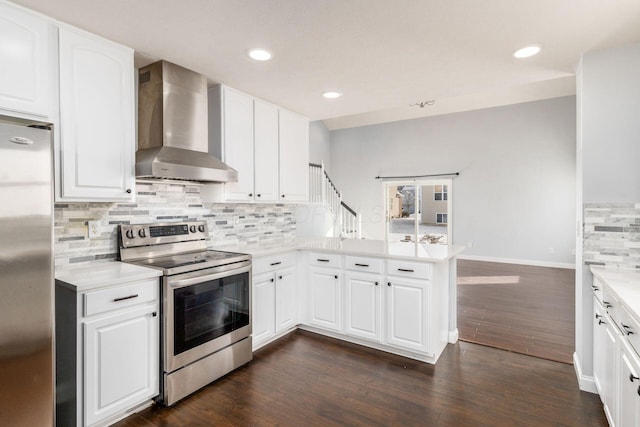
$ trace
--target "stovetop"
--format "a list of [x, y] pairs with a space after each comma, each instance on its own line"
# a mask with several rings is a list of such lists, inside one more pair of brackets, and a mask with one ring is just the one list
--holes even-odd
[[206, 250], [197, 252], [185, 253], [155, 257], [145, 259], [131, 260], [126, 262], [146, 267], [162, 270], [164, 275], [171, 275], [181, 273], [194, 271], [207, 268], [218, 267], [224, 265], [250, 260], [251, 256], [247, 254], [229, 252], [212, 250]]

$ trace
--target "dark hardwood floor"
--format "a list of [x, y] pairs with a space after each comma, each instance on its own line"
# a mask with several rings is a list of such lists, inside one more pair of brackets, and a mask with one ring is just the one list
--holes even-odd
[[477, 343], [542, 358], [571, 364], [575, 345], [575, 270], [498, 263], [458, 260], [458, 320], [459, 338], [465, 341]]
[[579, 391], [573, 366], [464, 342], [448, 346], [435, 366], [302, 331], [296, 331], [256, 353], [253, 362], [217, 381], [171, 408], [149, 408], [118, 423], [117, 427], [256, 426], [579, 426], [607, 426], [606, 421], [598, 395]]

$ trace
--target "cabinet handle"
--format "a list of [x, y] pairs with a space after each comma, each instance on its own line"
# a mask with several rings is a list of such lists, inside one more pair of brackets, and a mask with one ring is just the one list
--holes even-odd
[[121, 297], [113, 299], [113, 302], [117, 302], [130, 299], [136, 298], [140, 295], [136, 294], [133, 294], [135, 295], [130, 295], [125, 297]]
[[634, 382], [636, 380], [640, 379], [639, 377], [633, 375], [633, 373], [630, 373], [629, 378], [630, 382]]
[[409, 272], [413, 273], [415, 271], [412, 269], [408, 269], [398, 268], [398, 271], [405, 272]]
[[606, 324], [601, 318], [598, 322], [599, 325]]
[[640, 396], [640, 385], [637, 390], [638, 395]]
[[610, 308], [612, 307], [611, 303], [607, 302], [608, 301], [603, 301], [603, 303], [605, 307], [606, 308]]
[[285, 195], [283, 193], [281, 197], [284, 198], [285, 198]]
[[281, 275], [277, 278], [280, 280], [284, 279], [283, 278], [283, 276]]
[[387, 285], [388, 286], [390, 287], [391, 286], [391, 282], [388, 282]]
[[326, 259], [317, 259], [317, 261], [322, 262], [330, 262], [330, 260]]
[[249, 193], [249, 195], [247, 196], [252, 197], [253, 195], [253, 193]]
[[628, 325], [623, 324], [625, 323], [621, 323], [621, 325], [624, 330], [624, 332], [627, 336], [630, 335], [634, 334], [634, 332], [629, 329], [632, 328]]
[[126, 189], [126, 193], [129, 194], [133, 193], [132, 192], [132, 190], [130, 189]]
[[157, 316], [157, 312], [152, 312], [151, 315], [152, 317], [156, 317]]
[[270, 282], [274, 282], [274, 278], [272, 278], [271, 277]]
[[363, 264], [355, 263], [355, 266], [362, 267], [369, 267], [369, 265], [367, 264]]
[[594, 291], [598, 291], [599, 289], [597, 286], [593, 285], [592, 284], [592, 288]]
[[280, 265], [282, 263], [280, 262], [275, 262], [273, 263], [269, 264], [272, 266]]
[[338, 279], [338, 275], [335, 275], [334, 278], [337, 279]]
[[599, 318], [603, 317], [603, 316], [596, 313], [595, 315], [595, 319], [599, 319]]
[[376, 286], [380, 285], [379, 284], [376, 280], [375, 285]]
[[260, 197], [261, 197], [261, 194], [258, 194], [255, 196]]

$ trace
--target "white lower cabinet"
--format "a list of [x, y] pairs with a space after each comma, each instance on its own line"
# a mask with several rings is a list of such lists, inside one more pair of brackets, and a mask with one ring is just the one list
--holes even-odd
[[308, 284], [308, 323], [311, 325], [338, 332], [342, 331], [341, 310], [342, 312], [342, 299], [341, 270], [334, 268], [313, 267], [309, 269]]
[[296, 265], [295, 266], [296, 257], [295, 253], [255, 259], [253, 264], [252, 327], [253, 349], [255, 350], [270, 342], [284, 333], [296, 327], [298, 323], [298, 301]]
[[106, 418], [117, 414], [157, 394], [158, 390], [158, 325], [157, 308], [154, 304], [137, 309], [131, 310], [115, 315], [84, 322], [83, 327], [84, 343], [84, 355], [85, 425], [92, 425]]
[[380, 342], [382, 338], [382, 313], [381, 300], [383, 280], [382, 276], [371, 274], [352, 272], [346, 272], [344, 278], [346, 294], [345, 305], [345, 333], [349, 335], [374, 341]]
[[598, 392], [602, 399], [604, 395], [604, 388], [606, 359], [606, 352], [600, 350], [604, 349], [606, 334], [605, 311], [602, 305], [594, 295], [594, 309], [593, 332], [593, 346], [594, 350], [593, 355], [593, 365], [594, 381]]
[[619, 399], [619, 411], [618, 426], [623, 427], [637, 427], [640, 423], [640, 360], [628, 343], [622, 342], [620, 349], [620, 370], [618, 395]]
[[426, 353], [430, 352], [429, 339], [429, 317], [430, 285], [426, 280], [414, 280], [401, 278], [388, 277], [386, 285], [386, 311], [387, 317], [386, 342], [391, 345], [411, 350], [415, 350]]
[[610, 426], [617, 426], [618, 413], [617, 408], [617, 398], [619, 376], [618, 369], [618, 359], [621, 334], [609, 316], [605, 316], [604, 321], [606, 325], [604, 340], [604, 369], [601, 387], [603, 391], [601, 395], [604, 407], [605, 414], [609, 422]]
[[63, 426], [88, 426], [109, 425], [125, 416], [133, 410], [151, 403], [151, 399], [159, 393], [159, 280], [155, 277], [114, 286], [105, 286], [95, 290], [79, 291], [60, 280], [56, 282], [56, 424]]

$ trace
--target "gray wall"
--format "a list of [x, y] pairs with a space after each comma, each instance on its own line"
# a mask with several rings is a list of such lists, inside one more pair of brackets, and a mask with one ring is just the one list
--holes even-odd
[[575, 96], [446, 115], [341, 130], [331, 131], [331, 159], [332, 177], [343, 194], [345, 201], [363, 214], [363, 235], [372, 238], [384, 238], [383, 190], [381, 182], [373, 178], [379, 175], [414, 175], [460, 172], [460, 176], [454, 180], [450, 196], [453, 200], [453, 240], [455, 244], [474, 243], [464, 254], [478, 257], [537, 261], [552, 263], [574, 263], [575, 173], [576, 119]]
[[330, 147], [331, 137], [330, 132], [322, 121], [315, 121], [310, 123], [309, 130], [310, 134], [309, 143], [309, 148], [310, 152], [309, 159], [310, 163], [315, 163], [319, 164], [324, 161], [326, 171], [327, 170], [329, 174], [331, 170], [330, 165]]

